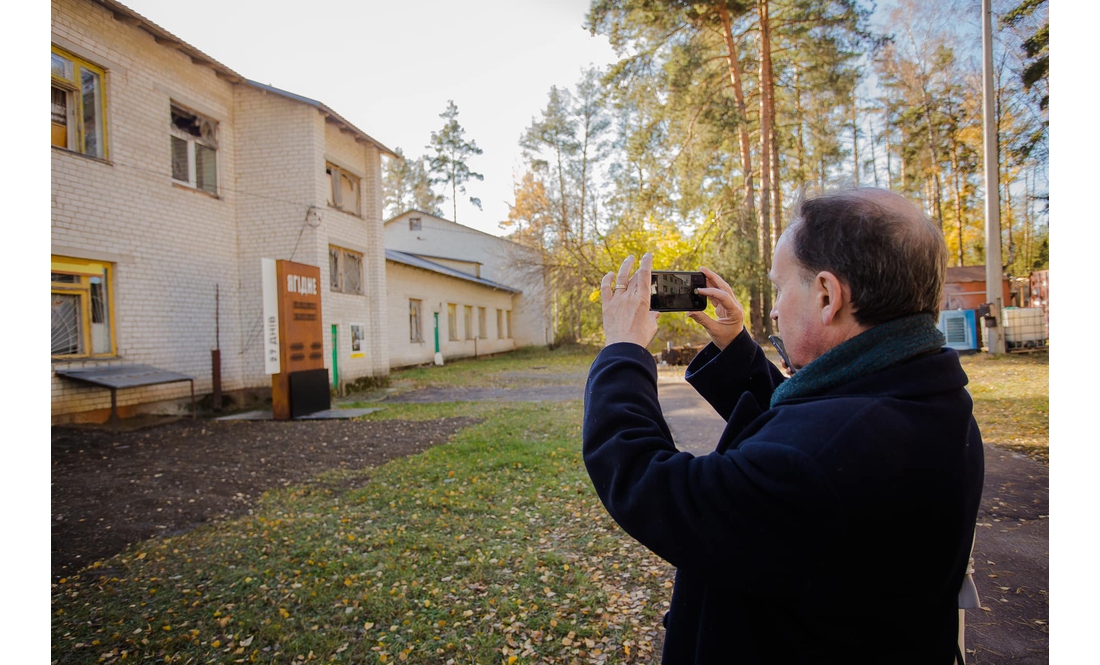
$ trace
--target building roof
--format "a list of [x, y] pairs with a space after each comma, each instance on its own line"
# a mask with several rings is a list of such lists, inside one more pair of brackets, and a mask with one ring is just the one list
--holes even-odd
[[[410, 209], [384, 221], [383, 224], [385, 226], [409, 214], [417, 214], [422, 215], [460, 227], [463, 229], [495, 239], [507, 242], [529, 250], [534, 249], [505, 237], [493, 235], [472, 227], [466, 226], [452, 220], [447, 219], [434, 214], [414, 209]], [[451, 258], [449, 257], [438, 257], [441, 258]]]
[[396, 156], [394, 152], [349, 122], [323, 103], [270, 86], [249, 80], [171, 33], [135, 11], [114, 0], [92, 0], [111, 12], [116, 20], [138, 28], [152, 35], [157, 43], [177, 50], [190, 57], [194, 64], [211, 68], [218, 77], [238, 85], [247, 85], [279, 95], [317, 108], [327, 120], [331, 121], [358, 138], [374, 145], [382, 152], [391, 156]]
[[289, 99], [315, 107], [329, 120], [361, 139], [374, 145], [382, 152], [396, 158], [394, 151], [385, 146], [352, 124], [326, 105], [318, 101], [268, 85], [251, 80], [245, 79], [244, 82], [253, 87], [282, 96]]
[[964, 266], [960, 267], [948, 267], [946, 270], [946, 277], [945, 281], [948, 283], [979, 282], [985, 283], [986, 279], [986, 270], [985, 266]]
[[523, 292], [519, 289], [474, 276], [440, 264], [406, 253], [386, 248], [385, 253], [386, 260], [474, 283], [494, 289], [516, 294]]

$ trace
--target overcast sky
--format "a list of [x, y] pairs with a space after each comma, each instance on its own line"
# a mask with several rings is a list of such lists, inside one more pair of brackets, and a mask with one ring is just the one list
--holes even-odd
[[[593, 37], [583, 27], [589, 0], [479, 0], [473, 1], [427, 0], [415, 3], [337, 0], [301, 3], [207, 0], [174, 3], [161, 0], [122, 0], [127, 6], [248, 78], [321, 101], [392, 150], [400, 147], [408, 157], [426, 154], [431, 132], [443, 127], [439, 116], [450, 98], [458, 105], [460, 123], [485, 154], [471, 159], [469, 166], [486, 180], [467, 184], [468, 194], [482, 199], [483, 212], [460, 196], [458, 222], [499, 236], [499, 221], [507, 217], [520, 134], [545, 105], [551, 85], [572, 86], [586, 65], [604, 66], [615, 59], [605, 36]], [[451, 215], [450, 201], [442, 206], [448, 219]]]

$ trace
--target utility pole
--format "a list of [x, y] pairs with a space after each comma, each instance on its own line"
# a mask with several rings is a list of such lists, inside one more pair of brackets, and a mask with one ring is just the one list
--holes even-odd
[[984, 158], [985, 174], [985, 197], [986, 291], [990, 314], [986, 319], [986, 341], [988, 353], [996, 355], [1005, 353], [1004, 338], [1002, 328], [1004, 321], [1001, 315], [1003, 304], [1003, 269], [1001, 263], [1001, 236], [999, 206], [999, 183], [998, 146], [994, 108], [991, 11], [991, 0], [982, 0], [983, 89]]

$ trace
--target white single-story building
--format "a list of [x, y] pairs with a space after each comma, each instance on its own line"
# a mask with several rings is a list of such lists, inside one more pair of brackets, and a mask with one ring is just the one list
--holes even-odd
[[[408, 338], [403, 340], [391, 324], [389, 356], [393, 367], [433, 361], [435, 315], [439, 314], [440, 350], [444, 357], [464, 357], [504, 351], [524, 346], [546, 346], [551, 340], [548, 293], [537, 251], [513, 242], [424, 212], [411, 210], [384, 222], [387, 282], [391, 322], [399, 316], [408, 317], [410, 328]], [[418, 343], [415, 329], [418, 306], [423, 333]]]

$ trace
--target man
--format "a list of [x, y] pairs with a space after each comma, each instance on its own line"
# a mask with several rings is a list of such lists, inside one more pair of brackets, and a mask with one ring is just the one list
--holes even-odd
[[957, 601], [968, 563], [984, 472], [982, 445], [957, 353], [945, 347], [935, 323], [945, 275], [946, 251], [942, 233], [906, 199], [884, 190], [857, 188], [800, 200], [777, 246], [770, 278], [777, 290], [771, 317], [779, 326], [794, 373], [786, 379], [744, 329], [743, 310], [727, 283], [708, 269], [705, 290], [719, 318], [692, 313], [713, 340], [688, 367], [686, 378], [728, 422], [714, 452], [701, 458], [676, 450], [658, 402], [655, 363], [646, 348], [657, 332], [656, 314], [648, 310], [651, 256], [646, 254], [632, 277], [629, 256], [616, 277], [609, 273], [601, 284], [607, 345], [592, 365], [585, 393], [584, 460], [600, 499], [625, 531], [678, 569], [666, 625], [663, 663], [897, 663], [947, 664], [959, 659]]

